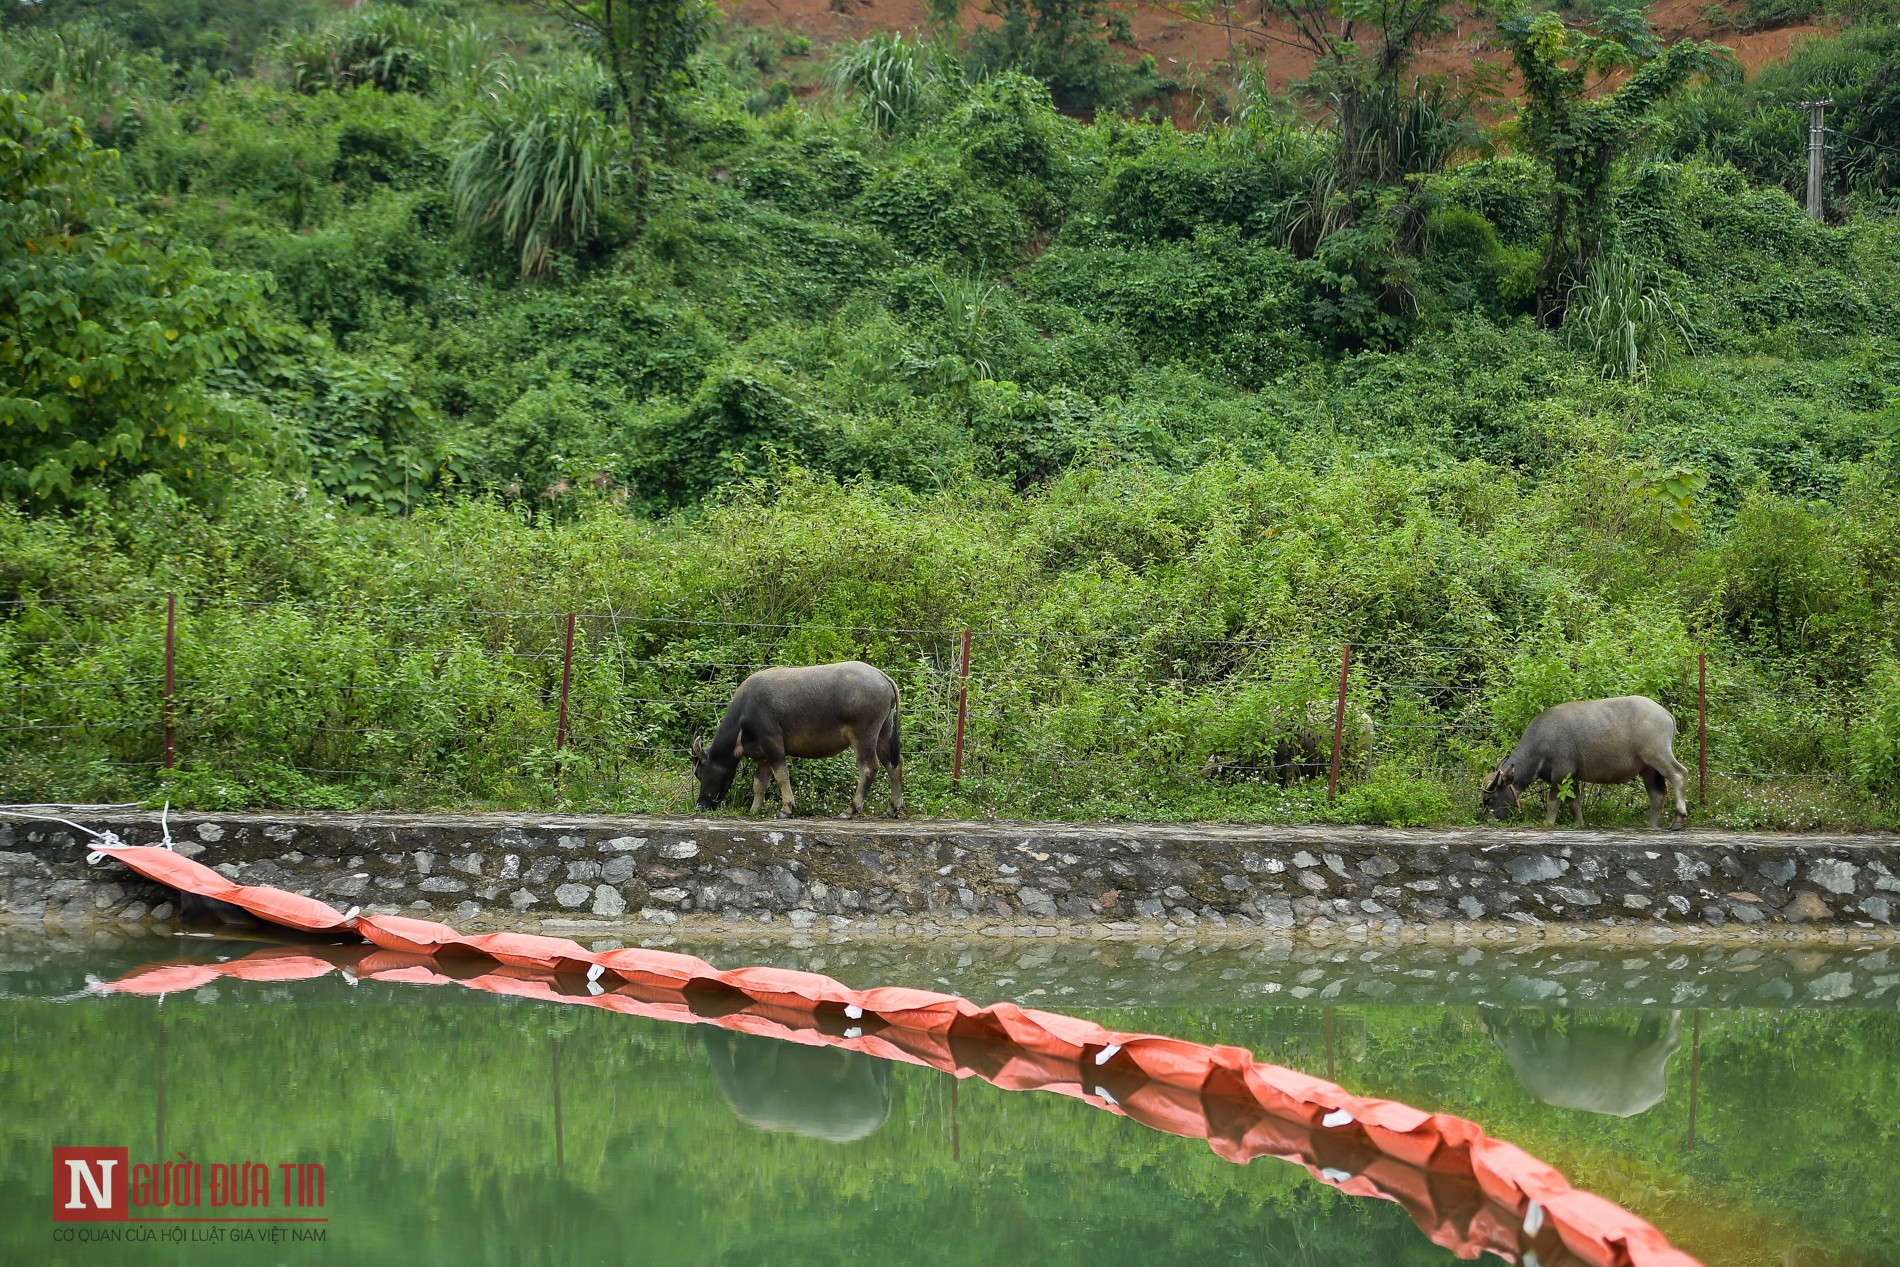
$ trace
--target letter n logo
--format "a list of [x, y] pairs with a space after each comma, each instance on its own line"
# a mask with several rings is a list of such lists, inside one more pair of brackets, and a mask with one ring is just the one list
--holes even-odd
[[54, 1221], [120, 1222], [128, 1220], [128, 1148], [53, 1148], [53, 1217]]

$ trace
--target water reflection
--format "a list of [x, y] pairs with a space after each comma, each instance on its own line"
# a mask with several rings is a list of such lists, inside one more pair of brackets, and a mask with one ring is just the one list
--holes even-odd
[[1681, 1011], [1645, 1010], [1633, 1023], [1609, 1021], [1575, 1010], [1525, 1012], [1514, 1009], [1505, 1012], [1502, 1020], [1487, 1020], [1487, 1029], [1508, 1060], [1520, 1083], [1528, 1092], [1548, 1105], [1622, 1118], [1634, 1117], [1662, 1103], [1667, 1093], [1667, 1063], [1681, 1045]]
[[[1267, 1151], [1311, 1158], [1320, 1178], [1261, 1160], [1241, 1167], [1163, 1132], [1053, 1096], [1002, 1094], [981, 1075], [959, 1083], [913, 1065], [865, 1065], [857, 1052], [796, 1047], [707, 1025], [690, 1039], [673, 1024], [593, 1007], [548, 1008], [576, 983], [540, 999], [427, 988], [358, 970], [363, 947], [298, 947], [293, 956], [352, 968], [297, 980], [239, 936], [154, 940], [0, 931], [0, 1210], [31, 1217], [0, 1219], [0, 1262], [47, 1262], [48, 1141], [128, 1145], [134, 1159], [311, 1156], [330, 1167], [338, 1206], [329, 1249], [285, 1261], [622, 1263], [635, 1243], [649, 1267], [758, 1263], [836, 1267], [840, 1245], [891, 1244], [927, 1267], [1036, 1267], [1058, 1259], [1121, 1267], [1192, 1267], [1213, 1262], [1452, 1263], [1420, 1230], [1469, 1228], [1470, 1194], [1427, 1172], [1410, 1205], [1340, 1200], [1335, 1182], [1394, 1183], [1366, 1157], [1316, 1153], [1334, 1133]], [[1469, 1117], [1648, 1219], [1710, 1267], [1900, 1267], [1900, 1191], [1888, 1156], [1899, 1133], [1900, 1018], [1891, 1007], [1900, 970], [1891, 947], [1810, 950], [1357, 948], [1271, 957], [1263, 948], [875, 946], [788, 952], [788, 966], [838, 969], [849, 951], [854, 982], [928, 983], [1033, 996], [1116, 1027], [1241, 1045], [1365, 1093]], [[205, 964], [207, 976], [152, 999], [97, 994], [87, 979], [115, 980], [160, 960]], [[1555, 995], [1525, 983], [1611, 979], [1621, 1011], [1584, 1007], [1539, 1015], [1522, 1000]], [[66, 1261], [257, 1263], [248, 1244], [185, 1259], [130, 1246]], [[1810, 1008], [1706, 1007], [1732, 986], [1757, 999], [1767, 973]], [[1666, 1002], [1701, 985], [1709, 991], [1686, 1016]], [[865, 1142], [836, 1149], [759, 1131]], [[1228, 1137], [1249, 1136], [1258, 1123], [1221, 1121]], [[715, 962], [769, 957], [727, 946]], [[1665, 1001], [1644, 1010], [1623, 1002], [1642, 991]], [[241, 961], [273, 971], [234, 976]]]
[[741, 1120], [761, 1130], [787, 1132], [838, 1143], [860, 1140], [876, 1132], [885, 1122], [891, 1107], [891, 1067], [862, 1053], [838, 1048], [809, 1046], [727, 1030], [703, 1030], [698, 1034], [723, 1098]]

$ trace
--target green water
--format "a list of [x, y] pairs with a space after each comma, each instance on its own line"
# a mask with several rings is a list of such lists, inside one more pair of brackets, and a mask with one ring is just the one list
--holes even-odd
[[[86, 984], [162, 958], [243, 956], [255, 944], [0, 936], [0, 1263], [793, 1264], [1269, 1264], [1452, 1263], [1393, 1202], [1349, 1198], [1283, 1161], [1231, 1165], [1207, 1148], [1056, 1095], [1007, 1092], [974, 1079], [685, 1025], [435, 987], [342, 978], [259, 985], [228, 980], [163, 999], [86, 993]], [[909, 984], [1026, 1000], [1121, 1027], [1237, 1044], [1365, 1093], [1467, 1116], [1653, 1222], [1708, 1264], [1900, 1264], [1900, 952], [1344, 950], [936, 943], [932, 946], [684, 946], [726, 967], [766, 960], [827, 970], [852, 985]], [[320, 1161], [326, 1175], [323, 1242], [84, 1244], [53, 1239], [51, 1150], [54, 1145], [126, 1145], [134, 1163], [183, 1153], [195, 1161]]]

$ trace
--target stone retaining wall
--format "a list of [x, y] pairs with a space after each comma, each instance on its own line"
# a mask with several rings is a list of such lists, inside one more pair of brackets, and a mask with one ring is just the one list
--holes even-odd
[[[1705, 930], [1890, 937], [1900, 910], [1900, 838], [1576, 831], [1511, 828], [1432, 830], [1315, 827], [1083, 826], [1064, 824], [501, 816], [178, 814], [170, 822], [177, 848], [243, 883], [276, 886], [375, 912], [430, 915], [466, 928], [568, 929], [737, 925], [801, 931], [1028, 933], [1034, 935], [1150, 935], [1174, 930], [1298, 932], [1315, 937], [1449, 933], [1539, 935], [1552, 926], [1614, 936]], [[52, 823], [0, 819], [0, 913], [15, 921], [164, 921], [175, 915], [173, 895], [108, 864], [88, 868], [83, 835]], [[67, 818], [139, 845], [160, 841], [157, 814], [70, 809]]]

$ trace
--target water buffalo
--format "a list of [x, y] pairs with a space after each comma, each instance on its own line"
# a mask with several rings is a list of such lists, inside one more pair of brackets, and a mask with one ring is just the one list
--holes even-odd
[[764, 669], [749, 676], [738, 688], [708, 746], [696, 735], [691, 750], [699, 786], [698, 809], [715, 810], [730, 788], [741, 757], [756, 760], [752, 814], [760, 812], [769, 780], [775, 777], [781, 792], [780, 817], [790, 817], [794, 803], [786, 758], [823, 758], [854, 749], [859, 772], [858, 788], [846, 818], [862, 812], [880, 764], [888, 771], [893, 818], [903, 811], [898, 689], [886, 674], [861, 660], [826, 665]]
[[888, 1117], [892, 1101], [890, 1066], [865, 1054], [841, 1048], [809, 1046], [727, 1030], [706, 1029], [699, 1034], [720, 1090], [732, 1110], [744, 1121], [760, 1130], [789, 1132], [840, 1144], [864, 1138], [878, 1130]]
[[1540, 779], [1548, 783], [1546, 825], [1555, 825], [1564, 784], [1569, 783], [1578, 827], [1584, 822], [1580, 783], [1617, 784], [1641, 778], [1650, 796], [1649, 827], [1659, 828], [1666, 787], [1674, 792], [1676, 813], [1670, 829], [1680, 829], [1686, 821], [1685, 783], [1687, 771], [1671, 752], [1677, 725], [1668, 710], [1647, 696], [1622, 697], [1560, 703], [1532, 718], [1511, 755], [1482, 782], [1484, 817], [1502, 816], [1518, 809], [1523, 792]]
[[1645, 1011], [1634, 1028], [1574, 1013], [1561, 1019], [1553, 1014], [1507, 1014], [1502, 1022], [1486, 1026], [1509, 1060], [1522, 1086], [1538, 1099], [1553, 1106], [1627, 1118], [1646, 1111], [1662, 1101], [1667, 1093], [1667, 1062], [1680, 1046], [1680, 1012]]

